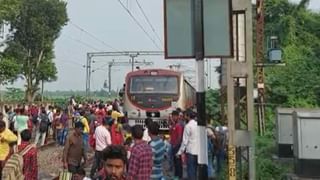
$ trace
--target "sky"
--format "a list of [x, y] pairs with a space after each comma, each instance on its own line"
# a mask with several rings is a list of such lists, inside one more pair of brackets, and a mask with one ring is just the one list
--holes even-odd
[[[85, 90], [85, 84], [86, 72], [83, 66], [86, 62], [87, 52], [94, 52], [101, 51], [105, 52], [124, 51], [163, 51], [163, 43], [164, 39], [163, 34], [163, 4], [161, 0], [138, 0], [152, 27], [152, 29], [135, 0], [121, 0], [125, 7], [124, 9], [118, 0], [68, 0], [68, 13], [70, 21], [64, 28], [60, 37], [57, 41], [55, 47], [56, 57], [55, 61], [59, 72], [59, 78], [57, 82], [51, 83], [46, 85], [46, 90], [68, 90], [72, 89]], [[128, 62], [130, 57], [94, 57], [95, 62], [92, 66], [92, 70], [99, 69], [92, 73], [91, 84], [91, 90], [97, 90], [103, 88], [104, 81], [107, 80], [108, 71], [106, 64], [111, 60]], [[153, 62], [155, 64], [150, 68], [167, 68], [171, 64], [181, 64], [183, 69], [194, 69], [194, 64], [193, 60], [180, 60], [176, 61], [170, 60], [166, 60], [161, 56], [142, 56], [137, 58], [138, 62], [144, 60]], [[114, 66], [112, 69], [112, 89], [116, 90], [122, 87], [126, 73], [131, 71], [131, 65], [126, 66]], [[147, 33], [144, 32], [128, 13], [125, 9], [126, 7], [132, 15], [139, 23]], [[212, 69], [220, 63], [216, 59], [212, 66]], [[217, 80], [212, 80], [212, 86], [217, 87]], [[154, 41], [158, 45], [154, 45]]]
[[[58, 81], [45, 84], [45, 90], [53, 91], [58, 90], [85, 90], [86, 72], [85, 68], [87, 53], [92, 52], [139, 51], [163, 51], [164, 32], [163, 13], [163, 0], [66, 0], [69, 19], [68, 25], [64, 26], [60, 36], [55, 43], [55, 61], [58, 71]], [[107, 79], [107, 63], [112, 60], [119, 61], [129, 61], [129, 57], [95, 57], [92, 69], [95, 70], [92, 74], [91, 83], [91, 90], [100, 90]], [[192, 75], [195, 70], [194, 60], [180, 59], [182, 60], [164, 60], [164, 57], [158, 56], [142, 56], [135, 59], [141, 61], [141, 60], [152, 61], [155, 65], [147, 67], [156, 68], [167, 68], [171, 64], [180, 64], [183, 70], [188, 70], [188, 75]], [[126, 73], [131, 71], [131, 66], [116, 66], [112, 68], [112, 89], [116, 90], [122, 87]], [[210, 77], [206, 82], [212, 88], [218, 88], [217, 74], [213, 70], [221, 63], [216, 59], [208, 59], [209, 64], [206, 70], [211, 70]], [[320, 10], [320, 0], [311, 0], [310, 8]], [[13, 85], [17, 87], [23, 87], [23, 82], [19, 81]], [[146, 19], [137, 3], [138, 1], [147, 18]], [[133, 18], [128, 14], [125, 8], [132, 14]], [[296, 2], [299, 0], [291, 0]], [[147, 20], [149, 20], [151, 27]], [[144, 29], [143, 31], [140, 26]]]

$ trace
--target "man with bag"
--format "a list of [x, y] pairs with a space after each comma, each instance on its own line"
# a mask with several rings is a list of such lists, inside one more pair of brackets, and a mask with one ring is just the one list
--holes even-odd
[[22, 140], [21, 145], [18, 146], [18, 150], [21, 151], [27, 150], [23, 156], [23, 170], [24, 180], [33, 180], [38, 179], [38, 172], [37, 153], [37, 149], [35, 145], [34, 144], [30, 144], [30, 142], [32, 134], [30, 130], [25, 130], [21, 132], [21, 138]]
[[41, 110], [41, 114], [40, 114], [38, 119], [39, 123], [38, 122], [36, 133], [35, 144], [37, 145], [40, 138], [41, 137], [40, 145], [43, 146], [45, 142], [45, 139], [46, 137], [49, 124], [49, 120], [48, 116], [44, 107], [42, 107]]
[[84, 161], [83, 165], [85, 165], [87, 160], [86, 153], [84, 148], [84, 144], [82, 138], [82, 132], [84, 127], [82, 123], [80, 122], [76, 122], [74, 132], [69, 135], [66, 141], [63, 153], [63, 164], [65, 169], [72, 173], [76, 173], [81, 167], [81, 163], [83, 159]]

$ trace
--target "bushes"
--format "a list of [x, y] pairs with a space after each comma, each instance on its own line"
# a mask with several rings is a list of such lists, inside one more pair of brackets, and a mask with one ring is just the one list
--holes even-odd
[[266, 108], [266, 132], [264, 136], [256, 136], [256, 142], [255, 140], [256, 150], [256, 175], [257, 179], [262, 180], [269, 180], [273, 179], [277, 180], [284, 179], [286, 174], [292, 171], [292, 165], [290, 163], [286, 162], [282, 162], [273, 158], [273, 157], [276, 153], [276, 142], [274, 134], [275, 134], [275, 114], [274, 107], [272, 108]]

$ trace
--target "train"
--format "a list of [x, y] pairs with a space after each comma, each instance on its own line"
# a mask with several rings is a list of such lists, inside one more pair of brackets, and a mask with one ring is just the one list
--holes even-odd
[[149, 117], [160, 124], [160, 130], [168, 130], [169, 126], [168, 120], [172, 111], [178, 108], [182, 110], [194, 107], [196, 102], [196, 92], [194, 88], [185, 78], [182, 72], [166, 69], [142, 69], [127, 73], [124, 86], [121, 94], [119, 95], [122, 97], [123, 111], [126, 116], [129, 125], [132, 126], [139, 124], [144, 126], [145, 119]]

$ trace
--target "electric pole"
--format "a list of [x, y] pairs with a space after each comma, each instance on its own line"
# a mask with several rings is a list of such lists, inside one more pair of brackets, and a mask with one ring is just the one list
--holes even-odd
[[136, 55], [132, 54], [130, 55], [132, 67], [132, 71], [134, 71], [135, 61], [134, 59], [140, 54], [139, 53], [135, 54]]
[[[206, 119], [205, 96], [205, 75], [204, 70], [205, 72], [204, 59], [204, 44], [203, 21], [203, 0], [195, 0], [193, 5], [194, 19], [194, 47], [196, 63], [196, 96], [197, 116], [199, 132], [199, 147], [207, 147], [207, 138], [206, 129], [207, 123]], [[199, 148], [198, 161], [198, 170], [199, 174], [198, 179], [202, 179], [204, 180], [208, 179], [208, 153], [207, 148]]]
[[[254, 77], [253, 72], [253, 60], [252, 9], [251, 0], [233, 0], [233, 26], [234, 58], [228, 59], [223, 59], [222, 64], [226, 62], [227, 71], [226, 75], [227, 83], [227, 117], [229, 133], [228, 154], [228, 180], [244, 179], [255, 180], [255, 157], [254, 130], [254, 121], [253, 90], [253, 82]], [[222, 69], [222, 75], [224, 70]]]

